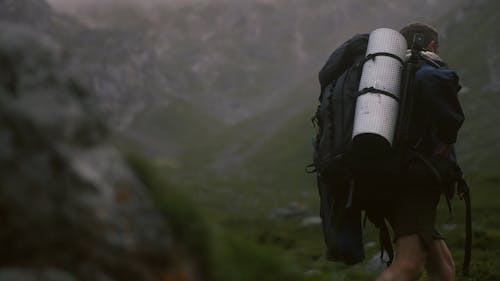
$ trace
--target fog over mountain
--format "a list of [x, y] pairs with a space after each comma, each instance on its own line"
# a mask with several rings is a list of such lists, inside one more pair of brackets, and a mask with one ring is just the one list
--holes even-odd
[[[420, 1], [370, 0], [269, 0], [237, 1], [231, 0], [193, 1], [155, 0], [144, 1], [120, 0], [85, 1], [81, 0], [0, 0], [8, 8], [0, 10], [0, 18], [24, 22], [51, 34], [65, 47], [72, 61], [70, 69], [77, 73], [82, 83], [94, 93], [97, 106], [116, 130], [132, 139], [156, 158], [177, 157], [183, 152], [217, 140], [230, 139], [229, 144], [217, 141], [221, 147], [212, 163], [218, 167], [228, 167], [227, 159], [242, 161], [259, 149], [285, 124], [300, 113], [307, 112], [311, 115], [318, 93], [317, 72], [333, 49], [354, 34], [367, 32], [380, 27], [398, 28], [410, 22], [423, 21], [436, 25], [441, 32], [443, 49], [447, 49], [447, 38], [452, 31], [457, 34], [457, 27], [483, 4], [467, 0]], [[488, 60], [488, 89], [495, 89], [497, 73], [495, 64]], [[463, 81], [466, 91], [473, 91], [474, 75], [465, 75]], [[496, 58], [496, 45], [488, 42], [487, 53]], [[234, 135], [246, 136], [248, 143], [243, 149], [241, 140], [233, 139]], [[449, 48], [457, 59], [461, 48]], [[462, 65], [460, 71], [467, 73], [467, 66]], [[444, 51], [445, 60], [450, 52]]]
[[[363, 1], [338, 1], [324, 0], [311, 2], [303, 0], [245, 1], [162, 1], [158, 0], [140, 1], [118, 1], [114, 0], [98, 1], [73, 1], [51, 0], [54, 9], [78, 19], [84, 27], [93, 31], [93, 45], [79, 51], [85, 53], [85, 63], [101, 63], [98, 73], [107, 68], [105, 75], [121, 83], [110, 84], [110, 79], [102, 80], [97, 87], [99, 94], [106, 95], [119, 104], [126, 104], [128, 100], [134, 100], [135, 108], [141, 103], [132, 93], [126, 94], [132, 88], [146, 99], [162, 103], [180, 99], [196, 106], [226, 123], [234, 123], [253, 116], [277, 102], [304, 80], [314, 76], [321, 63], [333, 47], [353, 33], [366, 32], [376, 27], [386, 26], [398, 28], [403, 24], [414, 19], [430, 19], [447, 11], [440, 8], [454, 1], [407, 1], [403, 4], [393, 0]], [[120, 54], [118, 61], [108, 61], [111, 50]], [[120, 98], [112, 93], [115, 89], [121, 92]], [[79, 42], [77, 49], [83, 47]]]

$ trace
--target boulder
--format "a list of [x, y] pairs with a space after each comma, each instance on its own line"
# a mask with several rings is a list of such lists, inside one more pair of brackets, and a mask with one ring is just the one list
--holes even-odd
[[[86, 91], [65, 70], [65, 55], [61, 47], [48, 36], [14, 24], [0, 24], [0, 250], [0, 280], [72, 281], [77, 280], [168, 280], [172, 265], [174, 243], [169, 225], [163, 214], [158, 210], [146, 187], [135, 175], [119, 151], [111, 144], [108, 131], [92, 108], [92, 101]], [[3, 5], [10, 1], [2, 0]]]

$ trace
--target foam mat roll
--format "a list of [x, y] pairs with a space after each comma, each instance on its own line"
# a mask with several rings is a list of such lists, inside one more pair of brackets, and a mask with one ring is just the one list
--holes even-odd
[[[356, 107], [353, 131], [353, 138], [358, 135], [366, 133], [377, 134], [383, 137], [392, 145], [396, 127], [399, 105], [395, 99], [386, 95], [377, 93], [368, 93], [358, 97]], [[387, 56], [376, 56], [373, 60], [369, 60], [364, 64], [360, 81], [359, 90], [371, 87], [388, 92], [399, 98], [403, 67], [400, 61], [395, 58]], [[366, 55], [377, 53], [390, 53], [396, 55], [404, 61], [407, 48], [406, 40], [399, 32], [391, 29], [382, 28], [373, 31], [370, 35]]]

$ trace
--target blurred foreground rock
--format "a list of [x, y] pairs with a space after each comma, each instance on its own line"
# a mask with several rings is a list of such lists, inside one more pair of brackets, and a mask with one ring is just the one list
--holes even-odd
[[0, 281], [23, 280], [27, 281], [120, 280], [173, 280], [170, 276], [174, 244], [170, 229], [161, 213], [156, 208], [145, 187], [134, 175], [118, 151], [109, 143], [107, 130], [90, 107], [84, 91], [66, 74], [61, 48], [48, 37], [13, 24], [0, 24]]

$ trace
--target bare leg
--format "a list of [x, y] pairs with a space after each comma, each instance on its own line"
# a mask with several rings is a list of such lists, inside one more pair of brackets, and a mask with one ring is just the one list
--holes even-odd
[[455, 268], [453, 260], [450, 252], [444, 240], [434, 240], [432, 245], [429, 250], [428, 257], [426, 265], [426, 269], [430, 281], [455, 281]]
[[421, 240], [417, 234], [411, 235], [400, 237], [396, 242], [396, 252], [394, 261], [375, 281], [415, 281], [419, 279], [425, 268], [427, 253]]

